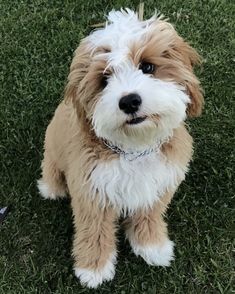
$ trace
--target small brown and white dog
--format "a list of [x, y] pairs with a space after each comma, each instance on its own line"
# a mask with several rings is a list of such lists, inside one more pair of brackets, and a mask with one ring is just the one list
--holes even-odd
[[64, 99], [58, 107], [53, 118], [46, 131], [44, 159], [42, 163], [42, 179], [38, 181], [39, 189], [44, 198], [55, 199], [70, 194], [74, 218], [75, 233], [73, 247], [73, 254], [75, 261], [75, 274], [84, 285], [95, 288], [103, 282], [114, 278], [117, 253], [115, 234], [119, 217], [123, 215], [126, 235], [135, 254], [142, 257], [149, 265], [168, 266], [173, 258], [173, 242], [168, 239], [167, 227], [163, 217], [174, 193], [184, 178], [192, 155], [192, 139], [183, 123], [187, 115], [192, 117], [200, 115], [203, 102], [203, 98], [199, 83], [193, 72], [193, 65], [199, 62], [199, 55], [176, 32], [173, 26], [160, 17], [155, 16], [145, 21], [139, 19], [137, 13], [127, 9], [119, 11], [110, 11], [106, 27], [96, 30], [83, 40], [76, 51], [72, 62]]

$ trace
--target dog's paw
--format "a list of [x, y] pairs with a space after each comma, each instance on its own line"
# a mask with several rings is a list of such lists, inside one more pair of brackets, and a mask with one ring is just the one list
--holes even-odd
[[56, 193], [51, 192], [50, 188], [47, 183], [46, 183], [41, 179], [37, 181], [37, 185], [40, 193], [43, 198], [46, 199], [50, 199], [55, 200], [57, 198], [55, 194]]
[[148, 264], [156, 266], [169, 266], [171, 261], [174, 259], [174, 252], [173, 250], [174, 244], [172, 241], [168, 240], [162, 245], [157, 245], [141, 246], [137, 244], [133, 244], [133, 242], [131, 242], [132, 248], [134, 252], [137, 256], [141, 256]]
[[103, 282], [112, 280], [115, 274], [115, 272], [116, 254], [112, 254], [112, 255], [103, 268], [98, 270], [93, 270], [76, 267], [75, 268], [75, 276], [80, 279], [80, 283], [84, 286], [86, 286], [90, 288], [96, 288], [103, 283]]

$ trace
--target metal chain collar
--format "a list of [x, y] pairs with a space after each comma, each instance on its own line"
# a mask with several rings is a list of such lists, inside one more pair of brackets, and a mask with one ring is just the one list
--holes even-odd
[[158, 152], [162, 143], [156, 144], [158, 145], [153, 148], [150, 148], [143, 151], [125, 151], [114, 145], [110, 142], [106, 140], [102, 139], [104, 140], [102, 140], [105, 145], [114, 152], [118, 154], [123, 155], [124, 159], [130, 161], [132, 161], [144, 156], [148, 155], [154, 152]]

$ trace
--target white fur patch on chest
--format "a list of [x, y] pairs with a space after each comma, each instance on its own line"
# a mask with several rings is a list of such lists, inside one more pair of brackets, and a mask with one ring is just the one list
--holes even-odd
[[140, 208], [148, 208], [152, 207], [153, 203], [158, 200], [169, 189], [173, 189], [177, 187], [180, 181], [184, 179], [186, 167], [184, 169], [172, 163], [167, 162], [167, 160], [161, 153], [152, 153], [148, 155], [132, 161], [128, 161], [121, 155], [119, 159], [111, 160], [113, 161], [99, 163], [92, 173], [91, 176], [91, 195], [96, 196], [98, 191], [99, 198], [100, 196], [101, 205], [105, 205], [107, 201], [116, 208], [117, 208], [124, 213], [131, 213]]

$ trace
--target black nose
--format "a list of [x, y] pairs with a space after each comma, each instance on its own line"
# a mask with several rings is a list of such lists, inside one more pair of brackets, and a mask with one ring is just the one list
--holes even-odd
[[140, 96], [138, 94], [132, 93], [133, 94], [129, 94], [121, 98], [119, 102], [119, 108], [127, 114], [132, 114], [138, 111], [138, 110], [140, 106], [142, 101]]

